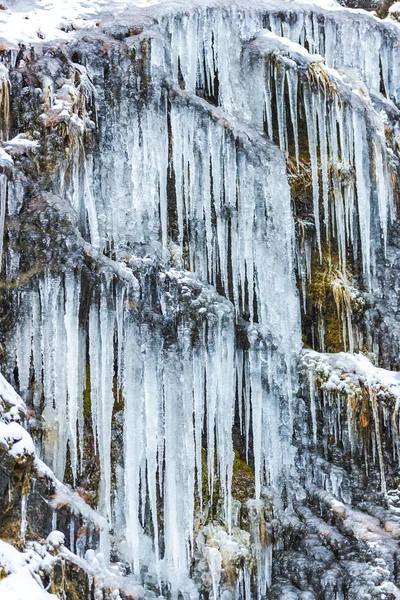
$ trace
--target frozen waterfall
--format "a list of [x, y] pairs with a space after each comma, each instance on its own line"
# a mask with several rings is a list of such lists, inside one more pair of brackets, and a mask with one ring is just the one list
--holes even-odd
[[[297, 456], [310, 419], [309, 437], [317, 447], [317, 409], [329, 422], [328, 433], [357, 456], [349, 406], [347, 434], [331, 414], [331, 395], [324, 396], [328, 404], [319, 409], [312, 353], [304, 359], [309, 379], [310, 416], [299, 401], [298, 359], [302, 348], [299, 284], [305, 313], [307, 282], [312, 279], [311, 254], [322, 264], [328, 249], [338, 253], [335, 299], [349, 351], [365, 342], [353, 329], [347, 266], [352, 260], [360, 263], [360, 279], [368, 293], [376, 286], [377, 262], [386, 255], [389, 228], [395, 216], [396, 154], [399, 142], [400, 61], [399, 28], [360, 11], [264, 1], [228, 3], [213, 1], [166, 3], [132, 11], [140, 27], [127, 35], [73, 42], [60, 58], [51, 48], [37, 53], [37, 102], [28, 107], [46, 134], [7, 139], [14, 86], [21, 85], [15, 72], [29, 56], [12, 52], [0, 67], [0, 256], [3, 276], [13, 294], [14, 320], [6, 339], [8, 377], [42, 421], [37, 450], [58, 476], [76, 487], [84, 480], [89, 459], [97, 472], [96, 505], [110, 525], [110, 551], [128, 564], [135, 576], [152, 578], [156, 594], [197, 599], [194, 571], [202, 564], [211, 598], [264, 598], [271, 584], [273, 537], [265, 523], [279, 513], [290, 515], [293, 500], [300, 501], [304, 460], [321, 476], [316, 458]], [[39, 266], [29, 264], [19, 247], [21, 234], [11, 223], [37, 202], [45, 230], [47, 215], [60, 214], [60, 237], [67, 258], [49, 259], [44, 246]], [[313, 232], [296, 258], [295, 222], [290, 180], [306, 173], [311, 201], [307, 209]], [[231, 491], [237, 457], [254, 471], [254, 495], [241, 504]], [[325, 489], [351, 503], [351, 495], [335, 470]], [[378, 454], [382, 492], [386, 492], [379, 428], [375, 422], [374, 452]], [[232, 582], [221, 584], [221, 572], [232, 564]], [[239, 511], [246, 511], [249, 533], [239, 528]], [[29, 166], [21, 177], [17, 173], [20, 164]], [[310, 467], [306, 484], [314, 490]], [[18, 272], [29, 274], [19, 286]], [[378, 421], [375, 395], [370, 400]], [[39, 183], [28, 183], [37, 171]], [[5, 223], [11, 224], [3, 243]], [[357, 451], [367, 453], [363, 440]]]

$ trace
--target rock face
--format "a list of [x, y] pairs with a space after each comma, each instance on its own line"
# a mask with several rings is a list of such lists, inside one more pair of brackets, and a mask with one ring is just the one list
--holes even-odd
[[97, 5], [48, 31], [40, 27], [33, 41], [31, 25], [17, 50], [12, 34], [0, 54], [0, 175], [1, 337], [3, 373], [14, 388], [3, 385], [0, 423], [1, 469], [1, 589], [13, 599], [24, 576], [45, 597], [75, 598], [184, 597], [342, 599], [397, 598], [400, 521], [398, 406], [400, 401], [398, 264], [400, 259], [397, 217], [399, 168], [400, 30], [394, 19], [381, 20], [365, 12], [318, 4], [258, 2], [166, 3], [143, 8], [118, 4], [115, 16]]

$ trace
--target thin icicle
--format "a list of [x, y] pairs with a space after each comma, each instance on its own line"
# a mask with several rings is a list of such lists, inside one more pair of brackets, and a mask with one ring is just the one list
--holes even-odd
[[312, 179], [313, 210], [314, 214], [316, 234], [318, 248], [321, 260], [322, 260], [321, 242], [320, 223], [319, 196], [319, 181], [317, 157], [317, 135], [315, 118], [314, 97], [311, 93], [306, 90], [304, 92], [304, 101], [305, 107], [309, 149], [311, 165]]

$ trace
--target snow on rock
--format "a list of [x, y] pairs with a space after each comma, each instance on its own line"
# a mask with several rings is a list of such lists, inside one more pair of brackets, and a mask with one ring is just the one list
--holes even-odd
[[45, 591], [41, 578], [45, 574], [51, 577], [53, 565], [61, 560], [67, 561], [83, 571], [89, 577], [93, 579], [96, 593], [101, 594], [104, 589], [110, 590], [117, 597], [116, 593], [122, 590], [136, 600], [144, 596], [144, 589], [135, 578], [122, 575], [117, 566], [109, 569], [105, 563], [103, 554], [90, 550], [86, 552], [86, 558], [79, 557], [64, 546], [64, 534], [55, 530], [50, 533], [44, 545], [37, 542], [28, 542], [22, 552], [0, 539], [0, 568], [6, 575], [0, 582], [0, 594], [1, 600], [25, 600], [32, 598], [36, 600], [53, 600], [58, 597]]
[[[49, 468], [40, 460], [36, 458], [35, 465], [39, 476], [45, 476], [50, 479], [55, 487], [55, 493], [51, 503], [54, 509], [69, 505], [73, 513], [84, 518], [95, 525], [99, 532], [100, 538], [100, 547], [101, 551], [108, 555], [109, 549], [109, 530], [110, 526], [106, 518], [98, 512], [90, 507], [78, 493], [62, 483], [57, 479]], [[51, 543], [58, 540], [53, 538], [48, 542]]]
[[0, 167], [9, 167], [13, 165], [13, 158], [2, 148], [0, 148]]
[[305, 67], [305, 68], [314, 63], [320, 63], [324, 61], [324, 58], [318, 54], [310, 54], [304, 47], [297, 43], [293, 42], [289, 39], [275, 34], [268, 30], [264, 30], [256, 35], [254, 41], [250, 42], [250, 46], [257, 49], [267, 55], [272, 55], [278, 57], [286, 57]]
[[13, 458], [17, 459], [28, 456], [32, 456], [35, 452], [32, 438], [22, 425], [18, 422], [25, 413], [25, 406], [22, 400], [0, 373], [0, 446], [8, 452]]
[[27, 555], [20, 552], [10, 544], [0, 540], [0, 563], [4, 570], [8, 573], [14, 573], [19, 570], [26, 567], [29, 561]]
[[363, 354], [352, 354], [341, 352], [336, 354], [320, 353], [310, 350], [304, 350], [302, 356], [303, 365], [310, 370], [318, 380], [320, 389], [332, 392], [350, 394], [357, 390], [361, 390], [361, 386], [366, 385], [375, 389], [378, 396], [394, 400], [397, 411], [400, 404], [400, 373], [386, 370], [375, 366], [371, 360]]
[[[25, 415], [26, 410], [24, 402], [6, 380], [0, 374], [0, 447], [16, 460], [30, 455], [34, 460], [33, 465], [37, 477], [45, 477], [56, 490], [51, 502], [55, 510], [66, 505], [70, 506], [73, 513], [87, 521], [94, 523], [100, 534], [100, 552], [88, 552], [89, 561], [79, 557], [65, 547], [65, 537], [62, 532], [54, 530], [47, 536], [46, 543], [28, 542], [21, 552], [9, 543], [0, 539], [0, 570], [7, 575], [0, 582], [0, 600], [25, 600], [30, 597], [39, 600], [49, 600], [57, 598], [44, 589], [41, 580], [43, 572], [51, 574], [52, 565], [59, 560], [60, 555], [94, 578], [96, 589], [101, 590], [105, 588], [115, 590], [123, 589], [135, 599], [143, 597], [144, 591], [137, 579], [126, 578], [112, 570], [108, 570], [104, 556], [109, 557], [108, 524], [107, 520], [85, 503], [79, 494], [60, 482], [51, 470], [36, 455], [32, 438], [18, 421]], [[21, 537], [24, 538], [27, 498], [25, 494], [22, 498], [21, 517]]]
[[375, 517], [338, 502], [336, 498], [327, 491], [319, 489], [314, 486], [310, 486], [308, 490], [309, 494], [320, 502], [322, 507], [329, 507], [335, 515], [341, 519], [340, 530], [346, 533], [351, 533], [364, 544], [368, 546], [371, 553], [381, 559], [380, 568], [385, 568], [383, 561], [388, 563], [396, 556], [398, 551], [397, 534], [396, 530], [389, 531], [390, 528], [384, 527], [380, 523], [379, 519]]
[[[76, 515], [79, 515], [96, 525], [100, 533], [101, 544], [103, 551], [108, 552], [108, 532], [109, 526], [106, 519], [88, 505], [78, 493], [62, 483], [56, 478], [53, 472], [36, 454], [34, 443], [30, 434], [19, 422], [25, 415], [26, 411], [25, 403], [0, 373], [0, 447], [7, 451], [9, 455], [15, 459], [20, 459], [26, 457], [32, 457], [35, 471], [38, 477], [47, 478], [55, 488], [55, 494], [51, 502], [55, 509], [61, 506], [68, 505]], [[49, 543], [55, 541], [60, 532], [53, 532], [54, 536], [50, 536]]]
[[57, 600], [57, 596], [49, 593], [41, 587], [37, 580], [27, 573], [16, 573], [8, 576], [0, 581], [0, 593], [2, 600], [28, 600]]
[[0, 421], [0, 446], [7, 449], [10, 455], [15, 458], [19, 458], [28, 455], [34, 455], [34, 446], [32, 438], [20, 424], [15, 422], [5, 423]]
[[[380, 474], [381, 491], [386, 494], [386, 474], [383, 439], [394, 458], [396, 458], [399, 439], [399, 424], [398, 411], [400, 404], [400, 374], [376, 367], [366, 355], [345, 353], [331, 354], [323, 354], [310, 350], [303, 350], [299, 368], [308, 373], [311, 418], [315, 445], [320, 434], [317, 421], [317, 411], [322, 414], [325, 435], [328, 430], [335, 440], [340, 439], [344, 448], [352, 454], [358, 453], [362, 456], [364, 452], [363, 430], [371, 428], [374, 432], [373, 442]], [[347, 415], [347, 427], [343, 429], [341, 423], [342, 409]], [[322, 398], [318, 397], [318, 392], [322, 393]], [[368, 470], [367, 461], [364, 468]]]
[[28, 139], [24, 133], [20, 133], [11, 140], [5, 140], [4, 145], [5, 151], [9, 153], [14, 155], [20, 153], [30, 150], [34, 150], [38, 148], [40, 144], [36, 141]]
[[0, 413], [2, 418], [6, 420], [19, 420], [19, 415], [25, 415], [26, 409], [25, 403], [5, 378], [0, 373]]
[[41, 582], [39, 571], [50, 573], [51, 568], [56, 559], [50, 555], [45, 551], [44, 547], [37, 543], [29, 543], [23, 553], [19, 551], [10, 544], [0, 540], [0, 568], [8, 575], [0, 581], [0, 597], [5, 600], [26, 600], [27, 598], [38, 600], [55, 600], [57, 597], [45, 591]]
[[390, 6], [389, 11], [389, 17], [394, 18], [392, 19], [400, 20], [400, 2], [396, 2]]
[[65, 537], [63, 533], [59, 531], [55, 530], [48, 535], [48, 536], [46, 540], [46, 544], [51, 548], [57, 548], [64, 544], [65, 540]]

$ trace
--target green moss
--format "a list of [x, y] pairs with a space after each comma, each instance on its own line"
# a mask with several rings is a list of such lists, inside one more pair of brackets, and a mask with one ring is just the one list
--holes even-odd
[[325, 244], [322, 250], [322, 261], [316, 252], [312, 261], [312, 274], [311, 279], [307, 284], [307, 298], [314, 323], [323, 320], [325, 330], [324, 343], [326, 352], [339, 352], [345, 350], [345, 341], [343, 335], [343, 322], [346, 318], [347, 309], [352, 313], [352, 302], [351, 287], [352, 275], [348, 266], [344, 272], [339, 260], [338, 254]]
[[52, 576], [51, 591], [55, 595], [62, 600], [88, 600], [92, 597], [89, 587], [87, 574], [82, 570], [61, 558], [61, 561], [54, 564]]
[[90, 423], [91, 425], [91, 414], [92, 416], [91, 407], [91, 397], [90, 374], [90, 369], [88, 364], [86, 370], [86, 383], [85, 388], [83, 394], [83, 406], [85, 426]]
[[118, 389], [117, 384], [117, 379], [118, 378], [114, 377], [113, 382], [113, 393], [114, 399], [113, 412], [113, 416], [117, 413], [124, 409], [124, 401], [122, 391], [122, 389]]
[[6, 542], [10, 543], [19, 549], [22, 549], [23, 545], [20, 538], [21, 532], [21, 521], [15, 513], [15, 506], [11, 506], [7, 512], [3, 516], [1, 522], [1, 539]]
[[[202, 495], [203, 513], [200, 515], [200, 500], [196, 496], [195, 505], [195, 514], [196, 526], [199, 527], [208, 523], [218, 523], [224, 526], [223, 507], [223, 499], [221, 491], [220, 481], [217, 475], [217, 470], [215, 467], [215, 473], [213, 489], [213, 496], [211, 502], [208, 478], [207, 459], [207, 450], [202, 448]], [[243, 505], [255, 495], [255, 478], [253, 469], [243, 460], [240, 458], [239, 453], [235, 451], [232, 476], [232, 497]], [[246, 528], [247, 522], [244, 522], [240, 525]], [[244, 517], [246, 511], [243, 511], [242, 518]]]
[[232, 496], [236, 499], [243, 503], [249, 499], [254, 497], [255, 491], [255, 479], [254, 470], [244, 461], [239, 457], [239, 453], [235, 450], [235, 455], [233, 467], [232, 486]]

